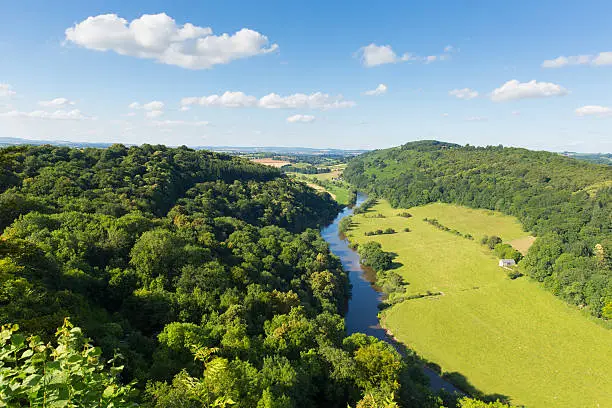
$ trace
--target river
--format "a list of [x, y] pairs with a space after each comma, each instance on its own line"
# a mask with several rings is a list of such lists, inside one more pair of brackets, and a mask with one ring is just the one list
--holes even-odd
[[[347, 207], [342, 210], [331, 224], [321, 230], [322, 237], [328, 242], [330, 251], [340, 259], [344, 269], [348, 274], [350, 282], [352, 286], [351, 297], [348, 304], [348, 310], [345, 317], [345, 323], [348, 334], [360, 332], [370, 335], [387, 342], [401, 352], [398, 345], [386, 332], [380, 325], [378, 319], [379, 305], [382, 300], [383, 294], [375, 289], [373, 282], [374, 277], [369, 275], [361, 265], [358, 253], [350, 248], [346, 239], [340, 237], [338, 227], [340, 220], [352, 214], [354, 209]], [[436, 391], [443, 389], [449, 392], [455, 392], [462, 393], [456, 387], [444, 380], [431, 368], [424, 366], [424, 372], [429, 379], [431, 388]], [[360, 205], [367, 199], [366, 195], [358, 193], [356, 206]]]

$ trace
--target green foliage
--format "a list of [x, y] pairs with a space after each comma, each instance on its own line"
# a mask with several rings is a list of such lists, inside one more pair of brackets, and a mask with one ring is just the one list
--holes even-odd
[[[0, 238], [0, 324], [18, 323], [26, 333], [36, 335], [28, 340], [7, 328], [2, 333], [1, 400], [12, 406], [37, 405], [42, 397], [52, 406], [125, 406], [133, 402], [158, 407], [344, 407], [361, 399], [368, 388], [396, 399], [390, 391], [398, 388], [397, 356], [389, 357], [380, 346], [372, 346], [367, 359], [392, 363], [383, 376], [376, 373], [366, 382], [369, 362], [343, 344], [346, 334], [343, 318], [349, 291], [347, 275], [316, 229], [334, 219], [340, 207], [330, 198], [285, 177], [276, 170], [243, 159], [202, 151], [146, 145], [128, 148], [117, 144], [107, 149], [75, 149], [45, 146], [0, 149], [2, 172], [0, 176], [0, 226], [4, 231]], [[48, 345], [65, 316], [70, 316], [100, 348], [92, 348], [79, 329], [66, 325], [58, 331], [58, 346]], [[124, 369], [111, 367], [115, 349], [124, 356]], [[136, 397], [132, 393], [132, 382], [145, 391]]]
[[377, 203], [375, 198], [370, 197], [365, 201], [358, 207], [353, 210], [354, 215], [355, 214], [360, 214], [367, 213], [370, 208]]
[[511, 246], [510, 244], [499, 243], [494, 246], [494, 252], [497, 257], [501, 259], [512, 259], [518, 263], [522, 258], [522, 254]]
[[[406, 144], [400, 147], [366, 153], [352, 160], [344, 171], [344, 177], [358, 188], [389, 200], [392, 206], [407, 208], [438, 201], [500, 211], [518, 217], [524, 228], [539, 237], [521, 264], [525, 273], [538, 281], [546, 281], [545, 285], [569, 302], [588, 309], [593, 316], [602, 317], [604, 303], [612, 299], [612, 269], [609, 263], [593, 263], [588, 260], [594, 257], [594, 246], [601, 245], [606, 253], [612, 252], [610, 235], [612, 220], [609, 215], [612, 211], [612, 167], [579, 161], [553, 153], [532, 151], [517, 148], [460, 146], [436, 141], [420, 141]], [[583, 258], [580, 262], [589, 268], [577, 273], [573, 264], [565, 263], [555, 266], [561, 255], [567, 253]], [[487, 238], [486, 244], [492, 249], [499, 243]]]
[[380, 243], [371, 241], [372, 242], [367, 242], [359, 246], [358, 251], [363, 265], [370, 267], [376, 271], [385, 271], [391, 268], [393, 261], [393, 254], [383, 251]]
[[39, 337], [34, 336], [26, 338], [18, 329], [18, 325], [3, 325], [0, 332], [0, 406], [75, 407], [79, 406], [96, 407], [128, 407], [137, 406], [135, 398], [136, 394], [131, 385], [121, 385], [117, 380], [124, 367], [114, 365], [116, 358], [105, 364], [101, 358], [101, 349], [92, 346], [82, 333], [81, 329], [74, 326], [66, 319], [56, 333], [56, 345], [42, 343]]
[[340, 221], [338, 225], [338, 229], [339, 233], [344, 234], [346, 234], [350, 229], [352, 225], [353, 221], [352, 217], [350, 216], [346, 216], [348, 217], [345, 217], [341, 220]]
[[499, 400], [494, 402], [485, 402], [467, 397], [462, 397], [458, 402], [458, 408], [510, 408], [511, 406], [501, 402]]
[[382, 229], [378, 229], [374, 231], [367, 231], [363, 234], [366, 236], [382, 235], [389, 234], [394, 234], [396, 233], [395, 229], [391, 228], [387, 228], [383, 230]]

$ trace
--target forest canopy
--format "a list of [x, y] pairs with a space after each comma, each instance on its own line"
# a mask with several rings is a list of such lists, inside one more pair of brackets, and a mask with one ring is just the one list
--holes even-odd
[[0, 343], [1, 399], [12, 405], [39, 405], [40, 401], [51, 401], [58, 406], [69, 404], [131, 406], [135, 403], [158, 407], [284, 407], [317, 406], [326, 407], [367, 406], [402, 400], [413, 406], [439, 406], [419, 368], [386, 343], [359, 333], [347, 337], [343, 316], [349, 293], [347, 275], [316, 229], [334, 219], [340, 208], [330, 197], [281, 175], [277, 169], [254, 164], [244, 159], [181, 147], [113, 145], [107, 149], [24, 146], [0, 149], [0, 317], [2, 327]]

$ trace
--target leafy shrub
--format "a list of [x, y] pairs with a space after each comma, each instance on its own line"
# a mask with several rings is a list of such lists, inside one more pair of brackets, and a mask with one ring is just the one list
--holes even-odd
[[124, 367], [114, 365], [115, 359], [109, 361], [107, 366], [102, 360], [100, 348], [93, 347], [83, 335], [81, 329], [72, 325], [66, 318], [63, 325], [57, 330], [56, 337], [57, 346], [45, 344], [36, 336], [26, 338], [19, 330], [18, 325], [3, 325], [0, 332], [0, 406], [38, 406], [129, 407], [138, 406], [132, 402], [136, 394], [131, 385], [121, 385], [117, 379]]

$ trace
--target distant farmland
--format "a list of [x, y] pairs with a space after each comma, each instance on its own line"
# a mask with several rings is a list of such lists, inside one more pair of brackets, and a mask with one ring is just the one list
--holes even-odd
[[251, 159], [251, 161], [257, 163], [261, 164], [278, 168], [282, 168], [283, 167], [292, 164], [288, 161], [285, 161], [267, 158], [262, 158], [258, 159]]

